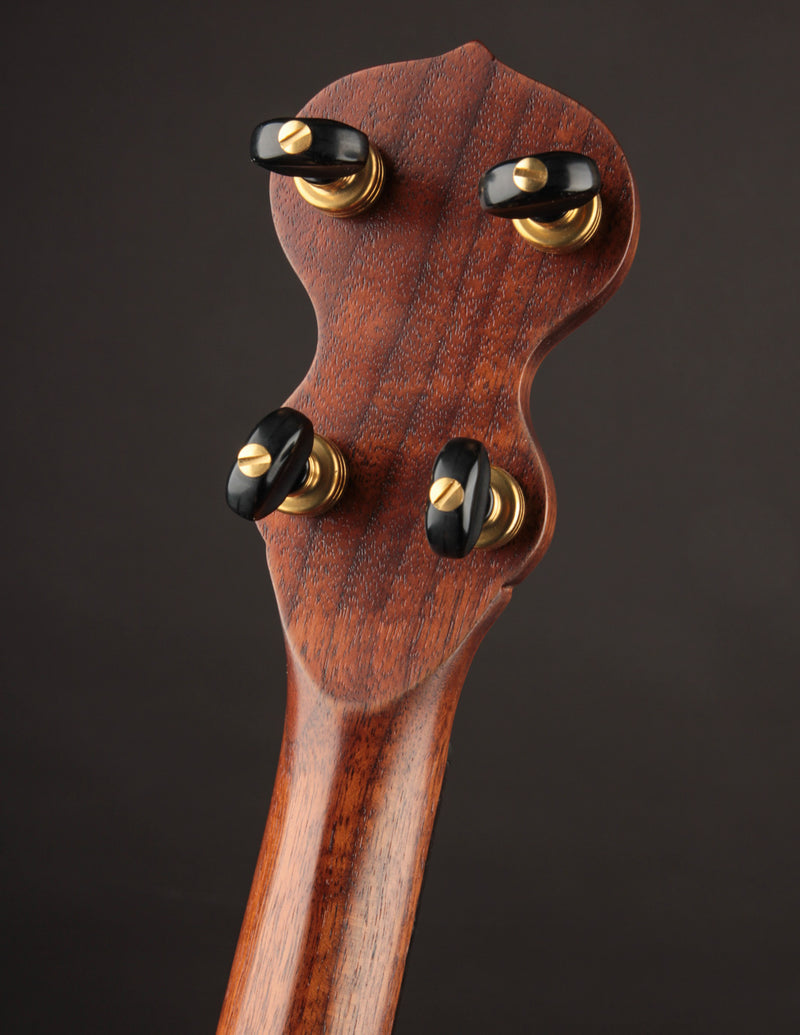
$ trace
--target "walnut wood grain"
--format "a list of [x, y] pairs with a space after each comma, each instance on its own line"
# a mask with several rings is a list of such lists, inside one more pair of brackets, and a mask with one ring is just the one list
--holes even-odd
[[422, 685], [371, 713], [319, 690], [291, 660], [287, 718], [269, 820], [256, 871], [220, 1025], [220, 1032], [363, 1033], [390, 1031], [447, 756], [450, 731], [462, 682], [479, 637], [474, 634], [461, 650]]
[[[458, 695], [473, 652], [519, 580], [539, 561], [552, 536], [556, 504], [550, 472], [530, 428], [530, 381], [548, 349], [595, 310], [617, 289], [633, 257], [639, 227], [635, 189], [625, 158], [604, 124], [576, 103], [498, 63], [481, 44], [471, 44], [441, 57], [367, 70], [340, 80], [319, 93], [300, 113], [340, 120], [363, 129], [386, 158], [389, 181], [376, 207], [354, 220], [335, 220], [303, 203], [291, 181], [272, 176], [271, 205], [278, 237], [315, 307], [319, 330], [316, 357], [304, 381], [287, 402], [311, 417], [316, 430], [336, 441], [347, 455], [352, 477], [340, 505], [321, 518], [307, 519], [276, 513], [260, 523], [290, 659], [287, 719], [270, 814], [218, 1030], [225, 1035], [263, 1032], [302, 1035], [384, 1035], [391, 1030]], [[507, 220], [489, 217], [478, 205], [477, 183], [483, 171], [506, 158], [555, 149], [574, 150], [594, 157], [602, 176], [603, 221], [589, 245], [566, 256], [534, 252]], [[442, 444], [459, 435], [484, 442], [492, 461], [512, 473], [525, 491], [527, 509], [524, 529], [509, 546], [456, 561], [435, 556], [426, 542], [423, 517], [431, 465]]]

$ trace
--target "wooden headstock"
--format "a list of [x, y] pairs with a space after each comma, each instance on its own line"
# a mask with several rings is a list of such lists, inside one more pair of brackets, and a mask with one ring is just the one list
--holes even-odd
[[[277, 235], [315, 307], [320, 332], [316, 356], [305, 379], [287, 402], [343, 450], [351, 474], [337, 507], [315, 518], [274, 512], [259, 523], [283, 622], [290, 668], [287, 722], [272, 807], [219, 1031], [374, 1035], [391, 1027], [456, 704], [466, 669], [480, 638], [548, 546], [556, 517], [552, 478], [530, 426], [529, 397], [532, 377], [550, 347], [602, 305], [620, 284], [633, 258], [638, 232], [636, 192], [625, 158], [606, 127], [578, 103], [501, 65], [481, 44], [473, 43], [437, 58], [389, 65], [350, 75], [326, 88], [304, 107], [299, 117], [336, 119], [365, 132], [386, 163], [386, 184], [374, 207], [350, 219], [335, 219], [308, 204], [287, 177], [271, 176], [271, 204]], [[557, 255], [536, 251], [506, 219], [491, 218], [479, 205], [478, 183], [485, 170], [514, 156], [561, 150], [579, 152], [593, 158], [601, 175], [602, 221], [591, 241], [577, 251]], [[477, 439], [523, 489], [527, 511], [521, 533], [503, 548], [452, 560], [435, 555], [426, 540], [423, 521], [433, 460], [447, 440], [459, 436]]]
[[[438, 58], [390, 65], [350, 75], [321, 91], [300, 113], [338, 119], [362, 129], [381, 152], [388, 167], [386, 188], [374, 208], [353, 220], [335, 220], [304, 202], [287, 178], [271, 176], [271, 201], [276, 230], [288, 257], [312, 298], [319, 326], [317, 354], [307, 377], [288, 401], [344, 449], [352, 473], [347, 492], [335, 510], [314, 521], [274, 514], [260, 524], [290, 650], [301, 665], [332, 694], [372, 705], [416, 685], [455, 652], [477, 626], [503, 609], [512, 587], [536, 564], [551, 541], [556, 503], [549, 470], [530, 428], [529, 397], [532, 377], [548, 349], [601, 305], [622, 281], [634, 254], [639, 219], [633, 182], [621, 150], [604, 125], [576, 103], [502, 65], [476, 42]], [[603, 222], [593, 241], [577, 252], [552, 256], [532, 249], [506, 220], [490, 218], [478, 205], [478, 181], [485, 170], [509, 156], [556, 149], [583, 151], [596, 160], [602, 176]], [[482, 440], [492, 459], [515, 475], [526, 495], [527, 515], [523, 532], [501, 551], [474, 552], [461, 562], [436, 557], [425, 540], [423, 519], [431, 468], [438, 450], [455, 435]]]

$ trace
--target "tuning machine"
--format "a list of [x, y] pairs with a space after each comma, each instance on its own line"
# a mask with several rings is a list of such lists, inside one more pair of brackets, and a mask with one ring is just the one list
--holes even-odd
[[524, 520], [525, 506], [523, 493], [517, 481], [505, 470], [490, 464], [486, 449], [480, 442], [467, 438], [456, 438], [449, 441], [436, 458], [433, 469], [425, 520], [426, 535], [433, 550], [442, 556], [461, 559], [473, 549], [494, 549], [506, 544], [518, 533]]
[[379, 196], [384, 180], [384, 165], [380, 154], [363, 132], [340, 122], [321, 118], [271, 119], [257, 126], [252, 134], [250, 151], [252, 161], [271, 172], [292, 177], [299, 193], [310, 204], [338, 218], [354, 216], [366, 210]]
[[602, 212], [600, 193], [601, 182], [597, 164], [587, 156], [565, 151], [553, 151], [505, 161], [489, 169], [479, 181], [479, 195], [481, 206], [491, 215], [512, 219], [516, 230], [537, 249], [546, 252], [568, 252], [580, 248], [590, 240], [598, 228]]
[[332, 441], [314, 433], [311, 421], [301, 413], [288, 407], [282, 407], [263, 418], [255, 428], [238, 454], [229, 476], [227, 486], [227, 503], [238, 515], [248, 520], [259, 520], [277, 509], [285, 513], [315, 515], [329, 510], [341, 497], [347, 479], [347, 466], [341, 451]]

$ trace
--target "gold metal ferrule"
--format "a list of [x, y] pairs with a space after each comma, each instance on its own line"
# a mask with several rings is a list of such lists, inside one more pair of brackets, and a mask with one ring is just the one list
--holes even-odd
[[584, 205], [570, 210], [554, 221], [545, 223], [528, 218], [512, 220], [513, 224], [522, 237], [540, 251], [552, 253], [564, 253], [574, 251], [586, 244], [595, 233], [600, 224], [602, 213], [601, 197], [597, 195]]
[[379, 152], [370, 143], [368, 159], [363, 169], [358, 172], [326, 184], [311, 183], [301, 177], [295, 177], [294, 181], [298, 191], [306, 202], [336, 218], [348, 218], [362, 213], [376, 201], [383, 186], [385, 175], [384, 164]]
[[491, 465], [491, 484], [492, 500], [490, 510], [484, 522], [481, 533], [476, 543], [477, 549], [496, 549], [506, 544], [517, 535], [523, 524], [525, 513], [525, 502], [521, 487], [513, 476], [501, 468]]
[[340, 498], [345, 488], [347, 477], [347, 465], [341, 450], [334, 443], [323, 437], [315, 434], [305, 480], [298, 490], [287, 497], [278, 508], [282, 513], [312, 515], [322, 514], [334, 506]]

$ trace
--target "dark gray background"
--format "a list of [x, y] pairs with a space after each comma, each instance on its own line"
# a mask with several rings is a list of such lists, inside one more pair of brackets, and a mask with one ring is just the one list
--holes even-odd
[[678, 1033], [795, 1032], [800, 1028], [798, 908], [797, 482], [796, 201], [796, 6], [773, 3], [455, 3], [140, 3], [18, 4], [6, 29], [4, 199], [7, 205], [3, 286], [5, 569], [2, 872], [9, 910], [0, 1022], [3, 1032], [205, 1033], [214, 1030], [265, 818], [285, 706], [282, 643], [259, 537], [224, 508], [221, 485], [241, 436], [299, 382], [315, 348], [314, 316], [273, 235], [262, 176], [246, 160], [249, 129], [263, 118], [296, 110], [323, 85], [360, 67], [437, 54], [477, 36], [506, 63], [575, 97], [603, 118], [624, 146], [640, 186], [643, 217], [639, 256], [620, 294], [548, 358], [533, 389], [533, 417], [559, 489], [559, 523], [551, 551], [485, 640], [469, 675], [456, 721], [448, 776], [396, 1027], [397, 1035], [512, 1031]]

